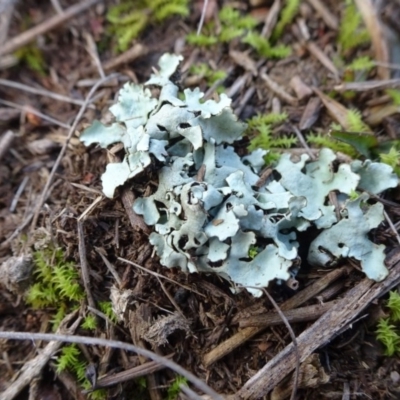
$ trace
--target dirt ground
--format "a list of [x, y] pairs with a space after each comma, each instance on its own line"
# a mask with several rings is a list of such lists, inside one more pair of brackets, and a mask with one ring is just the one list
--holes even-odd
[[[134, 197], [154, 192], [157, 187], [157, 167], [121, 188], [113, 200], [103, 196], [100, 178], [108, 162], [118, 155], [117, 149], [106, 151], [94, 146], [87, 148], [79, 141], [79, 134], [95, 119], [110, 121], [109, 108], [122, 84], [128, 80], [141, 83], [148, 79], [160, 56], [167, 51], [183, 54], [181, 87], [200, 87], [207, 92], [209, 85], [204, 77], [190, 71], [190, 66], [206, 62], [211, 69], [225, 71], [224, 90], [233, 100], [234, 112], [242, 119], [279, 110], [288, 113], [288, 120], [274, 129], [275, 136], [298, 133], [298, 143], [287, 150], [296, 156], [306, 152], [308, 130], [326, 135], [332, 123], [340, 123], [340, 107], [357, 108], [380, 142], [400, 140], [400, 110], [379, 114], [389, 101], [385, 89], [399, 87], [400, 59], [399, 0], [366, 1], [376, 12], [366, 25], [372, 39], [342, 53], [337, 38], [345, 1], [302, 1], [294, 19], [287, 26], [277, 42], [292, 47], [291, 55], [281, 59], [263, 58], [237, 40], [209, 47], [199, 47], [185, 42], [186, 35], [197, 30], [204, 5], [202, 0], [190, 1], [188, 17], [172, 17], [162, 22], [149, 22], [137, 38], [130, 42], [127, 50], [120, 52], [105, 16], [117, 1], [92, 1], [89, 7], [23, 42], [15, 40], [33, 27], [47, 25], [53, 16], [65, 14], [74, 6], [88, 1], [59, 0], [38, 2], [30, 0], [16, 2], [0, 0], [0, 80], [0, 263], [10, 262], [16, 269], [16, 257], [28, 257], [43, 242], [62, 249], [64, 260], [74, 262], [86, 297], [76, 305], [72, 320], [89, 315], [99, 302], [109, 302], [112, 292], [130, 299], [119, 323], [100, 311], [93, 331], [78, 326], [71, 334], [127, 342], [169, 358], [199, 378], [220, 395], [228, 397], [284, 399], [291, 397], [296, 362], [285, 353], [293, 340], [283, 321], [257, 328], [244, 327], [241, 321], [276, 311], [266, 296], [255, 298], [245, 291], [232, 295], [229, 283], [216, 276], [188, 274], [161, 266], [148, 241], [149, 229], [137, 215], [131, 215]], [[316, 269], [302, 262], [296, 290], [285, 284], [273, 284], [267, 290], [283, 310], [315, 305], [315, 315], [290, 323], [297, 340], [301, 362], [294, 399], [400, 399], [400, 357], [387, 357], [375, 333], [379, 319], [387, 316], [386, 293], [399, 285], [398, 263], [399, 245], [400, 192], [397, 188], [380, 195], [388, 217], [372, 234], [373, 242], [387, 245], [388, 265], [393, 272], [386, 286], [366, 282], [356, 260], [344, 260], [334, 269]], [[88, 367], [89, 376], [97, 376], [98, 383], [126, 370], [131, 373], [126, 380], [118, 375], [105, 391], [92, 393], [93, 398], [116, 399], [196, 398], [194, 393], [171, 393], [177, 374], [156, 361], [155, 366], [146, 358], [121, 349], [79, 344], [80, 357]], [[0, 340], [0, 399], [90, 399], [72, 370], [56, 373], [59, 348], [55, 348], [41, 368], [36, 361], [27, 381], [7, 398], [2, 395], [20, 379], [22, 368], [41, 354], [48, 343], [42, 340]], [[12, 287], [3, 272], [0, 290], [0, 331], [51, 333], [55, 307], [34, 307], [26, 301], [26, 287]], [[285, 1], [208, 1], [204, 23], [218, 20], [218, 12], [225, 4], [259, 20], [258, 30], [277, 24], [267, 18], [284, 7]], [[318, 307], [332, 301], [351, 303], [350, 293], [358, 293], [360, 300], [350, 311], [326, 316], [332, 325], [318, 325]], [[313, 294], [286, 309], [287, 303], [300, 293], [311, 293], [311, 287], [336, 270], [342, 271]], [[261, 396], [242, 389], [268, 362], [272, 369], [264, 371]], [[93, 101], [84, 107], [76, 129], [70, 130], [91, 88], [103, 77], [118, 72], [117, 76], [96, 88]], [[367, 73], [344, 68], [360, 55], [377, 61]], [[353, 91], [337, 92], [331, 105], [325, 103], [336, 87], [349, 82], [361, 84]], [[244, 155], [250, 139], [246, 136], [236, 147]], [[277, 87], [274, 91], [262, 76], [263, 70]], [[211, 351], [225, 344], [223, 356], [218, 357]], [[303, 347], [300, 337], [305, 331], [309, 335]], [[328, 15], [315, 8], [322, 4]], [[150, 369], [138, 373], [141, 365]], [[311, 240], [304, 236], [304, 247]], [[247, 338], [240, 343], [240, 332]], [[293, 76], [303, 83], [295, 85]], [[364, 87], [369, 81], [377, 86]], [[191, 383], [189, 387], [202, 395]], [[318, 106], [309, 105], [313, 98]]]

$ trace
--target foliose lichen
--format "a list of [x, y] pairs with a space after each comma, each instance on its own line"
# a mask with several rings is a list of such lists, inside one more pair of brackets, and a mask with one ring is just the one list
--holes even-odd
[[[218, 100], [202, 101], [203, 95], [199, 90], [184, 89], [182, 99], [173, 77], [183, 57], [164, 53], [159, 62], [159, 72], [151, 75], [145, 86], [153, 85], [161, 88], [158, 98], [153, 97], [149, 89], [129, 82], [120, 90], [118, 101], [110, 110], [117, 121], [107, 127], [96, 120], [80, 137], [86, 146], [97, 142], [103, 149], [114, 143], [124, 143], [125, 155], [123, 162], [108, 164], [102, 177], [103, 189], [106, 196], [113, 197], [117, 187], [145, 170], [156, 159], [162, 163], [159, 173], [158, 189], [154, 194], [135, 200], [134, 209], [154, 230], [149, 239], [165, 267], [176, 267], [189, 272], [216, 273], [232, 282], [234, 287], [243, 286], [257, 297], [262, 293], [257, 287], [266, 287], [273, 279], [286, 280], [295, 274], [299, 260], [297, 234], [313, 226], [322, 231], [311, 244], [307, 261], [313, 265], [326, 266], [339, 257], [353, 257], [361, 261], [361, 267], [370, 279], [383, 280], [388, 272], [384, 264], [383, 246], [374, 245], [366, 235], [383, 220], [383, 207], [379, 204], [371, 205], [365, 213], [360, 201], [368, 201], [368, 194], [364, 193], [352, 202], [347, 197], [356, 190], [377, 194], [398, 184], [397, 177], [387, 165], [368, 161], [341, 165], [335, 170], [336, 156], [329, 148], [321, 150], [318, 160], [312, 161], [304, 154], [298, 162], [292, 162], [289, 154], [283, 154], [275, 169], [265, 183], [258, 185], [259, 173], [264, 164], [263, 158], [267, 151], [259, 149], [244, 157], [239, 156], [231, 144], [240, 139], [246, 127], [233, 113], [230, 99], [223, 93]], [[342, 219], [338, 220], [333, 205], [327, 205], [327, 195], [334, 190], [340, 198], [348, 199], [342, 203]]]

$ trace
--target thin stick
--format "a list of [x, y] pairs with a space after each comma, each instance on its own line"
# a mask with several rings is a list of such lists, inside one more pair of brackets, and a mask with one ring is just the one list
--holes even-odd
[[156, 272], [150, 270], [132, 261], [119, 257], [116, 258], [121, 261], [129, 264], [134, 266], [139, 269], [148, 273], [156, 277], [158, 277], [166, 280], [179, 286], [180, 286], [185, 289], [193, 292], [203, 297], [207, 297], [205, 295], [197, 291], [193, 290], [193, 289], [165, 276], [162, 275]]
[[159, 277], [156, 277], [162, 289], [170, 301], [177, 311], [182, 317], [182, 318], [186, 319], [186, 318], [180, 307], [178, 305], [174, 299], [167, 290], [164, 285], [162, 281]]
[[51, 0], [51, 2], [54, 8], [58, 14], [63, 14], [63, 10], [58, 0]]
[[304, 137], [300, 131], [295, 125], [291, 125], [291, 127], [294, 131], [299, 141], [306, 151], [312, 160], [315, 160], [316, 158], [314, 154], [311, 150]]
[[92, 58], [100, 76], [100, 78], [104, 79], [105, 75], [98, 53], [97, 47], [95, 42], [91, 34], [87, 33], [85, 36], [87, 43], [87, 50], [89, 54]]
[[269, 39], [274, 28], [276, 24], [280, 10], [281, 10], [281, 0], [275, 0], [268, 13], [267, 14], [261, 34], [265, 39]]
[[202, 27], [203, 27], [205, 16], [208, 4], [208, 0], [204, 0], [201, 16], [198, 27], [197, 32], [197, 36], [200, 35]]
[[0, 104], [3, 104], [7, 106], [12, 107], [23, 112], [25, 112], [29, 111], [29, 113], [33, 114], [41, 118], [61, 127], [68, 129], [70, 129], [71, 126], [61, 121], [59, 121], [47, 115], [40, 112], [33, 108], [29, 108], [29, 109], [25, 106], [20, 105], [16, 103], [0, 99]]
[[[262, 332], [265, 328], [263, 327], [248, 327], [240, 330], [232, 336], [217, 346], [203, 357], [204, 366], [208, 367], [218, 360], [225, 356], [257, 334]], [[326, 288], [330, 284], [348, 271], [348, 267], [344, 267], [332, 271], [306, 288], [296, 294], [281, 305], [281, 310], [289, 310], [297, 307], [304, 303]], [[238, 323], [240, 319], [240, 315], [234, 317], [232, 323]]]
[[183, 393], [187, 396], [188, 396], [188, 399], [195, 400], [204, 400], [204, 396], [200, 396], [191, 389], [186, 385], [184, 384], [180, 384], [180, 388]]
[[324, 21], [326, 25], [330, 28], [337, 31], [339, 23], [335, 15], [331, 13], [331, 12], [323, 2], [319, 0], [308, 0], [308, 1], [321, 17]]
[[[150, 361], [132, 368], [125, 370], [121, 372], [106, 376], [98, 380], [92, 390], [108, 387], [124, 382], [139, 378], [140, 377], [156, 372], [165, 368], [165, 365], [159, 363], [154, 361]], [[172, 358], [172, 354], [164, 357], [169, 359]], [[88, 394], [91, 390], [89, 390], [84, 392]]]
[[83, 282], [88, 301], [89, 306], [93, 308], [97, 308], [95, 302], [91, 292], [90, 283], [90, 277], [86, 254], [86, 248], [84, 238], [83, 224], [80, 220], [77, 223], [78, 234], [79, 248], [80, 266], [81, 264], [82, 278]]
[[4, 79], [0, 79], [0, 85], [20, 90], [37, 95], [51, 98], [60, 101], [78, 105], [82, 106], [85, 102], [81, 100], [71, 98], [67, 96], [61, 95], [41, 88], [37, 88], [22, 84], [22, 83], [11, 81]]
[[95, 246], [95, 250], [100, 256], [107, 267], [108, 269], [111, 273], [116, 281], [118, 285], [118, 287], [121, 287], [122, 283], [121, 279], [117, 271], [111, 262], [109, 262], [107, 258], [103, 255], [100, 248], [96, 248]]
[[112, 74], [107, 77], [98, 81], [93, 87], [90, 91], [71, 127], [67, 137], [61, 149], [57, 159], [50, 173], [45, 186], [41, 194], [41, 196], [35, 208], [34, 213], [34, 217], [31, 226], [31, 230], [35, 229], [38, 219], [41, 208], [43, 205], [49, 188], [51, 184], [60, 163], [66, 151], [70, 141], [82, 116], [94, 93], [100, 85], [104, 82], [114, 78], [119, 74]]
[[300, 355], [298, 347], [297, 339], [290, 324], [287, 320], [281, 309], [278, 305], [273, 298], [265, 288], [262, 288], [262, 290], [266, 295], [273, 306], [279, 315], [282, 321], [285, 325], [289, 332], [290, 336], [292, 340], [292, 344], [294, 349], [296, 365], [295, 366], [295, 370], [293, 386], [291, 395], [290, 400], [295, 400], [298, 383], [300, 363]]
[[400, 238], [399, 234], [396, 229], [392, 221], [386, 211], [384, 209], [384, 215], [387, 222], [390, 228], [394, 234], [399, 244], [400, 244]]
[[[334, 301], [321, 304], [317, 304], [288, 310], [283, 313], [287, 321], [291, 323], [310, 321], [318, 319], [320, 316], [330, 309], [335, 302]], [[263, 327], [272, 326], [282, 324], [282, 320], [279, 313], [274, 312], [266, 312], [268, 313], [253, 316], [246, 318], [240, 319], [239, 324], [240, 327], [256, 327], [254, 326]]]
[[[37, 377], [39, 376], [42, 370], [50, 359], [60, 347], [62, 343], [56, 339], [50, 339], [49, 342], [45, 348], [41, 350], [37, 356], [24, 364], [17, 379], [4, 391], [1, 394], [1, 398], [5, 400], [11, 400], [17, 396], [25, 387]], [[75, 332], [81, 322], [81, 318], [78, 318], [70, 328], [67, 328], [67, 324], [75, 317], [77, 313], [76, 311], [64, 317], [57, 331], [58, 332], [64, 334], [64, 333], [71, 334]], [[35, 338], [26, 338], [20, 340], [28, 339], [33, 341]], [[40, 340], [47, 340], [45, 339], [37, 338]]]
[[88, 8], [95, 4], [100, 2], [100, 0], [88, 0], [86, 1], [80, 2], [70, 7], [61, 14], [58, 14], [46, 20], [42, 23], [30, 29], [7, 41], [6, 44], [0, 47], [0, 56], [13, 52], [29, 43], [39, 36], [49, 31], [65, 22], [75, 16], [81, 13]]
[[105, 198], [104, 195], [101, 194], [101, 195], [97, 197], [85, 211], [79, 216], [77, 220], [80, 221], [86, 219], [87, 214], [89, 214], [97, 205], [99, 203]]
[[17, 191], [11, 203], [9, 210], [12, 214], [14, 212], [17, 206], [19, 200], [26, 186], [30, 179], [29, 175], [28, 175], [24, 177], [20, 185], [19, 186]]
[[297, 106], [298, 104], [298, 100], [284, 90], [284, 88], [271, 79], [265, 71], [265, 70], [260, 73], [261, 78], [266, 84], [269, 89], [277, 95], [280, 99], [293, 106]]
[[[338, 301], [335, 305], [297, 338], [298, 348], [301, 356], [300, 361], [302, 362], [319, 347], [324, 345], [350, 324], [372, 301], [386, 293], [389, 290], [400, 283], [400, 254], [398, 250], [393, 256], [389, 256], [390, 260], [387, 263], [391, 265], [389, 274], [387, 278], [381, 282], [376, 283], [367, 278], [363, 279], [360, 283], [348, 291], [345, 296]], [[284, 350], [279, 353], [251, 378], [245, 384], [235, 395], [238, 399], [249, 399], [262, 398], [289, 374], [293, 370], [296, 358], [294, 344], [290, 343]]]
[[223, 397], [218, 394], [201, 380], [179, 365], [165, 357], [160, 356], [146, 349], [130, 344], [119, 341], [102, 339], [76, 335], [51, 334], [41, 333], [16, 332], [6, 331], [0, 331], [0, 338], [14, 340], [31, 340], [58, 341], [72, 343], [80, 343], [80, 344], [118, 348], [126, 351], [133, 352], [157, 362], [160, 363], [186, 378], [200, 390], [209, 395], [212, 399], [219, 400], [224, 400]]
[[5, 133], [0, 139], [0, 160], [1, 160], [11, 145], [12, 141], [14, 140], [15, 136], [14, 132], [10, 130], [9, 130], [5, 132]]
[[350, 90], [353, 91], [358, 91], [381, 90], [389, 88], [394, 88], [400, 86], [400, 79], [396, 78], [397, 79], [379, 80], [373, 80], [362, 82], [351, 82], [343, 83], [334, 87], [334, 90], [341, 92]]

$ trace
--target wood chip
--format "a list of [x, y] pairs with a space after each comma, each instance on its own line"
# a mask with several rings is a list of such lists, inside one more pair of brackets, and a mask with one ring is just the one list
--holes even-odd
[[348, 118], [348, 112], [349, 110], [340, 103], [333, 99], [327, 96], [318, 89], [317, 88], [313, 88], [314, 91], [319, 97], [325, 106], [330, 116], [346, 130], [351, 130], [349, 125]]
[[317, 97], [313, 97], [309, 99], [309, 100], [304, 111], [299, 124], [299, 129], [302, 130], [306, 130], [311, 128], [317, 120], [319, 117], [322, 104], [319, 98]]
[[313, 93], [312, 89], [303, 82], [301, 78], [298, 75], [294, 75], [290, 81], [290, 85], [296, 94], [296, 95], [300, 101], [301, 100], [308, 97], [312, 95]]
[[230, 50], [229, 55], [235, 63], [243, 68], [254, 76], [258, 76], [258, 73], [255, 61], [249, 56], [248, 52], [244, 52], [232, 50]]
[[267, 87], [272, 91], [282, 100], [291, 105], [296, 106], [298, 105], [298, 100], [291, 95], [286, 92], [283, 87], [282, 88], [279, 84], [272, 80], [266, 72], [261, 72], [261, 76], [262, 80], [266, 83]]

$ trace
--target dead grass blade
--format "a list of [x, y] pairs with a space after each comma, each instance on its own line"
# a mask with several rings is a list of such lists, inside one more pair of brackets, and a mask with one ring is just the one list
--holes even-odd
[[50, 173], [45, 186], [37, 203], [34, 212], [33, 220], [31, 226], [31, 230], [35, 229], [37, 222], [39, 217], [40, 211], [45, 200], [50, 186], [54, 178], [55, 174], [64, 155], [71, 139], [83, 114], [93, 95], [99, 86], [106, 81], [114, 78], [120, 74], [111, 74], [103, 79], [99, 80], [92, 88], [86, 98], [86, 99], [82, 105], [78, 114], [75, 119], [73, 124], [70, 129], [67, 137], [62, 147], [55, 163]]
[[[12, 400], [31, 382], [40, 375], [42, 370], [51, 358], [63, 343], [56, 338], [55, 338], [48, 340], [49, 342], [45, 348], [41, 350], [37, 356], [24, 364], [17, 379], [3, 392], [0, 394], [2, 399]], [[77, 315], [77, 311], [75, 311], [68, 315], [62, 320], [55, 336], [67, 336], [72, 335], [78, 327], [82, 319], [78, 318], [71, 327], [67, 328], [68, 323]], [[24, 338], [30, 340], [34, 340], [34, 338]], [[45, 339], [37, 338], [40, 340], [47, 340]]]
[[[389, 56], [389, 51], [387, 43], [385, 39], [383, 30], [377, 12], [376, 7], [371, 0], [355, 0], [358, 9], [363, 19], [368, 31], [372, 41], [372, 45], [375, 55], [375, 59], [380, 62], [387, 63], [390, 61]], [[377, 71], [378, 76], [382, 79], [390, 79], [390, 71], [386, 68], [378, 66]]]
[[54, 341], [99, 346], [111, 347], [121, 349], [126, 351], [133, 352], [164, 365], [166, 367], [171, 369], [178, 374], [185, 377], [189, 381], [200, 390], [215, 400], [225, 400], [222, 396], [218, 394], [200, 379], [179, 365], [165, 357], [162, 357], [146, 349], [135, 346], [131, 344], [119, 341], [97, 338], [93, 338], [85, 336], [60, 334], [36, 333], [20, 332], [0, 331], [0, 338], [14, 340], [33, 340]]
[[100, 0], [89, 0], [80, 2], [70, 7], [61, 14], [58, 14], [46, 20], [42, 23], [32, 28], [9, 40], [0, 49], [0, 56], [13, 52], [20, 48], [29, 43], [39, 36], [51, 30], [77, 15], [81, 13], [88, 8], [95, 4], [100, 2]]

